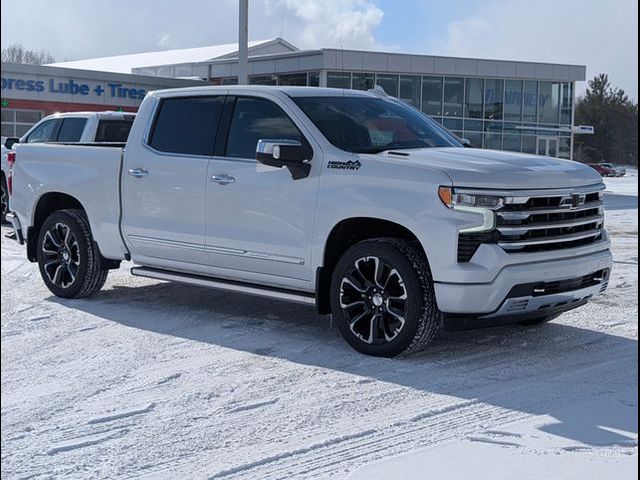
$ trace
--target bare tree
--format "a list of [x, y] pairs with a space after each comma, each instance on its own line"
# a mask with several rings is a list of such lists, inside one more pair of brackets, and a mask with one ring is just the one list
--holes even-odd
[[12, 44], [7, 47], [3, 47], [1, 53], [2, 62], [38, 65], [46, 64], [56, 62], [53, 56], [43, 50], [27, 50], [20, 44]]

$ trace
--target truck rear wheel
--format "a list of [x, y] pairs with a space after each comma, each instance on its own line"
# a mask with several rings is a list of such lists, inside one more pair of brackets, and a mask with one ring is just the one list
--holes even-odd
[[90, 296], [101, 289], [106, 280], [108, 270], [102, 267], [100, 254], [91, 234], [89, 223], [85, 213], [81, 210], [75, 209], [67, 209], [54, 212], [45, 221], [39, 233], [37, 255], [41, 275], [47, 287], [54, 295], [65, 298], [78, 298]]
[[401, 354], [408, 355], [422, 350], [434, 337], [440, 325], [442, 317], [436, 303], [433, 285], [426, 259], [422, 253], [405, 241], [391, 238], [383, 238], [363, 241], [353, 246], [344, 253], [333, 272], [331, 286], [331, 302], [332, 314], [342, 335], [351, 346], [362, 353], [376, 356], [391, 357]]

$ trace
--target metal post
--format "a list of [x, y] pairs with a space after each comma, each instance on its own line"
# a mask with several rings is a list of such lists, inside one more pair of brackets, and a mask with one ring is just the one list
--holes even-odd
[[238, 75], [238, 85], [248, 85], [248, 0], [239, 0], [239, 36]]

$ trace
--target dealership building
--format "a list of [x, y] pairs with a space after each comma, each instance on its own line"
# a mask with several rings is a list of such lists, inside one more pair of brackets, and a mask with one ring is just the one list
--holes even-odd
[[[476, 147], [543, 154], [565, 158], [572, 158], [574, 135], [581, 130], [574, 125], [575, 83], [586, 79], [586, 66], [436, 56], [335, 49], [301, 50], [280, 38], [249, 43], [249, 84], [316, 86], [366, 90], [379, 84], [387, 94], [397, 97], [421, 110]], [[237, 84], [238, 59], [237, 44], [215, 46], [91, 59], [40, 66], [2, 64], [2, 136], [19, 135], [42, 116], [57, 111], [112, 109], [134, 111], [148, 90], [203, 84], [226, 85]]]

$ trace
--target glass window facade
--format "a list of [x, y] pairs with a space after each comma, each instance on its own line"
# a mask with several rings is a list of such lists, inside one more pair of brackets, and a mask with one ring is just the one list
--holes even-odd
[[375, 74], [371, 73], [353, 73], [352, 80], [352, 88], [358, 90], [368, 90], [374, 88], [375, 84]]
[[31, 110], [20, 110], [5, 108], [1, 109], [1, 137], [20, 137], [26, 133], [30, 128], [42, 118], [43, 114], [41, 111]]
[[420, 109], [420, 90], [421, 88], [420, 83], [421, 79], [420, 76], [409, 76], [402, 75], [400, 78], [400, 87], [399, 98], [404, 101]]
[[398, 98], [398, 75], [380, 74], [376, 76], [376, 84], [382, 87], [387, 94]]
[[503, 118], [506, 120], [513, 120], [520, 121], [522, 120], [523, 94], [523, 81], [519, 80], [505, 80], [504, 103], [504, 111]]
[[422, 109], [426, 114], [438, 117], [442, 115], [443, 87], [443, 77], [432, 77], [424, 76], [422, 79]]
[[484, 80], [480, 78], [467, 78], [465, 82], [465, 99], [464, 116], [468, 118], [483, 118], [483, 109], [484, 87]]
[[351, 88], [351, 73], [339, 72], [327, 72], [327, 87], [336, 88]]
[[528, 122], [535, 122], [537, 119], [538, 93], [538, 82], [534, 81], [525, 81], [524, 84], [523, 111], [523, 121]]
[[538, 123], [555, 124], [559, 122], [560, 87], [560, 83], [544, 82], [539, 82], [538, 105]]
[[484, 115], [485, 119], [494, 120], [503, 119], [503, 94], [504, 84], [503, 80], [493, 79], [487, 79], [485, 82], [485, 87], [484, 98], [485, 102]]
[[444, 77], [444, 116], [461, 117], [463, 112], [464, 84], [464, 78], [458, 77]]

